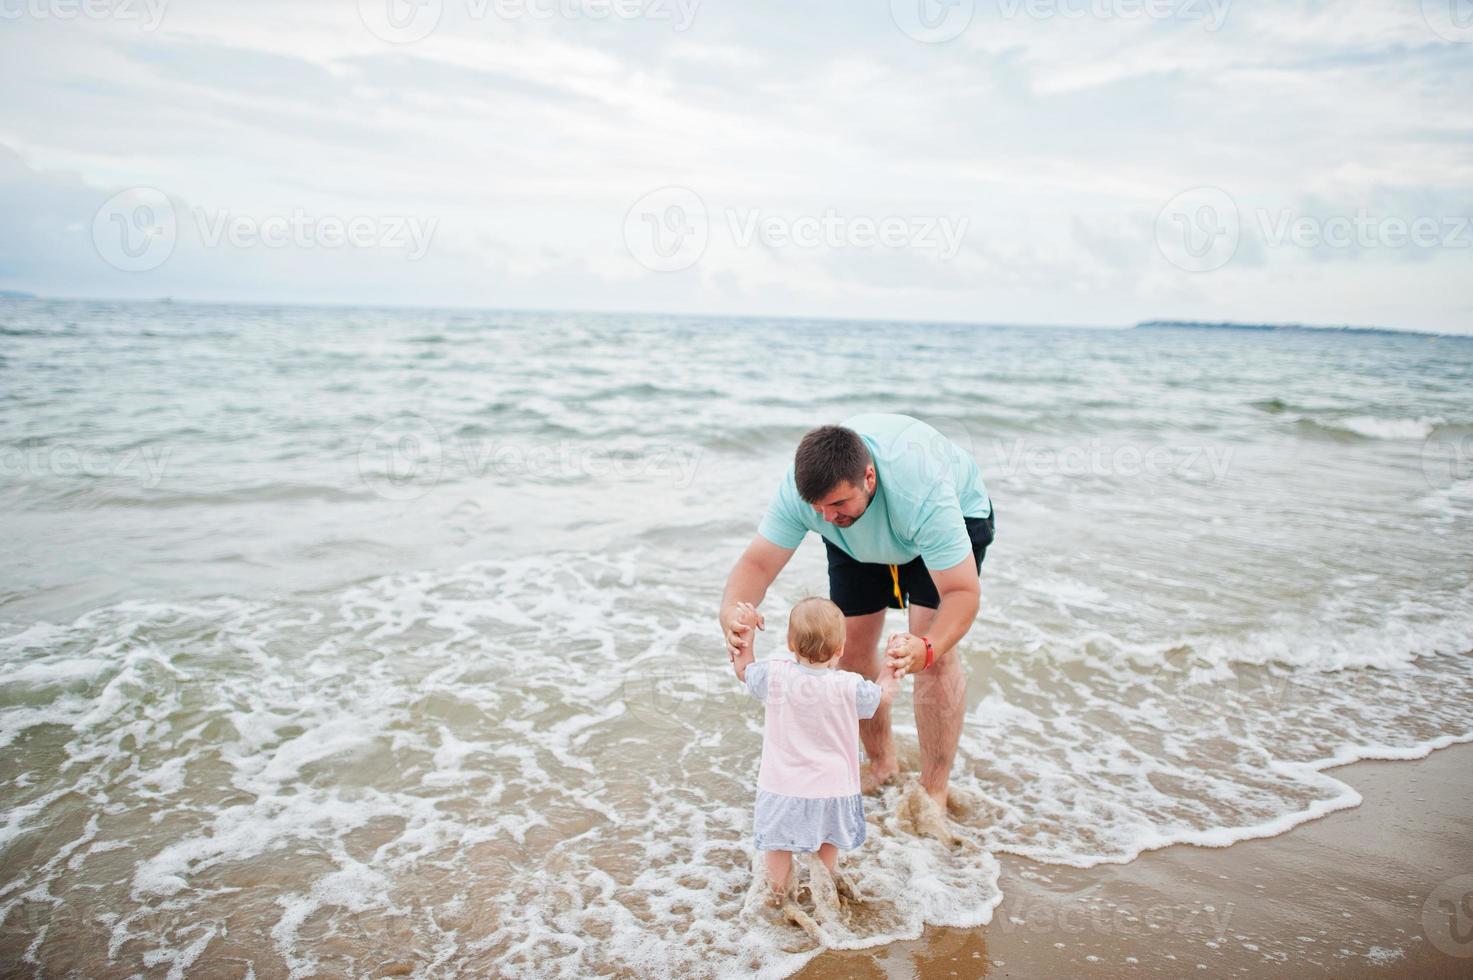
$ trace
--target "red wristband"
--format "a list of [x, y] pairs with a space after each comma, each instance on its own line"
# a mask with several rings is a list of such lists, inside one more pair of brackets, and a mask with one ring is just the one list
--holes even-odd
[[926, 649], [926, 656], [925, 663], [922, 669], [928, 669], [933, 664], [935, 659], [933, 646], [928, 637], [921, 636]]

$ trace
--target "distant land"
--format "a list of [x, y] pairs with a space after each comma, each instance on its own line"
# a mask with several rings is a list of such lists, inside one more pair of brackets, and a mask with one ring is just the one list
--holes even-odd
[[[1442, 332], [1353, 325], [1334, 325], [1324, 326], [1295, 323], [1246, 323], [1242, 322], [1155, 319], [1138, 322], [1124, 329], [1174, 329], [1322, 334], [1326, 333], [1473, 340], [1473, 333]], [[0, 300], [41, 301], [60, 303], [119, 303], [172, 305], [176, 301], [169, 296], [151, 298], [91, 297], [44, 297], [24, 290], [0, 289]], [[185, 302], [191, 305], [218, 306], [266, 306], [330, 308], [358, 308], [353, 304], [273, 303], [245, 302], [238, 300], [190, 300]], [[504, 312], [499, 307], [430, 307], [391, 305], [369, 307], [377, 309], [429, 309], [495, 311]], [[703, 313], [686, 315], [710, 318], [758, 319], [771, 318], [758, 315]], [[886, 318], [883, 322], [900, 323], [904, 322], [981, 326], [1002, 324], [949, 321], [905, 321]], [[795, 319], [835, 322], [862, 322], [849, 318], [807, 317], [789, 317]], [[596, 314], [621, 314], [629, 311], [595, 310], [586, 312]], [[1052, 324], [1007, 324], [1011, 326], [1048, 327]], [[564, 312], [555, 310], [519, 310], [515, 312]], [[661, 316], [679, 316], [683, 314], [650, 313]]]
[[1321, 334], [1332, 333], [1365, 334], [1391, 336], [1450, 337], [1460, 337], [1460, 334], [1448, 334], [1425, 331], [1394, 329], [1390, 328], [1343, 325], [1337, 326], [1316, 326], [1300, 324], [1258, 324], [1226, 322], [1183, 321], [1173, 320], [1153, 320], [1136, 323], [1134, 329], [1192, 329], [1215, 330], [1294, 332]]

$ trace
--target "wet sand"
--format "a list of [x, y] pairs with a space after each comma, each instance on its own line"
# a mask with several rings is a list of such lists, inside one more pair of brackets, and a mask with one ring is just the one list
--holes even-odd
[[1077, 870], [1001, 855], [1003, 901], [987, 927], [970, 930], [929, 928], [921, 939], [859, 952], [828, 952], [815, 959], [797, 976], [810, 980], [844, 977], [1272, 976], [1277, 977], [1473, 977], [1473, 744], [1458, 744], [1416, 761], [1358, 763], [1328, 771], [1361, 792], [1361, 806], [1333, 813], [1274, 838], [1244, 841], [1227, 848], [1175, 846], [1144, 854], [1132, 863]]

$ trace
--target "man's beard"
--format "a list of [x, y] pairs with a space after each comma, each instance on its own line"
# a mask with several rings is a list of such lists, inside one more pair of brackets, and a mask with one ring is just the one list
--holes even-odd
[[841, 527], [847, 527], [853, 524], [868, 511], [868, 507], [872, 502], [876, 491], [872, 491], [867, 495], [865, 510], [857, 517], [849, 517], [846, 515], [841, 515], [842, 519], [834, 521], [835, 525]]

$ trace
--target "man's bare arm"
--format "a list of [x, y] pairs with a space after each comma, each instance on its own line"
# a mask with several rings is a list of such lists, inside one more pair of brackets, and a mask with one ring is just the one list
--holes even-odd
[[756, 622], [744, 622], [739, 613], [738, 604], [745, 602], [755, 607], [761, 603], [768, 588], [791, 558], [796, 549], [782, 548], [758, 534], [752, 540], [729, 574], [721, 604], [719, 619], [730, 657], [734, 660], [745, 649], [750, 649], [753, 629], [763, 626], [760, 612]]
[[[927, 633], [938, 660], [951, 650], [972, 627], [980, 604], [980, 584], [974, 559], [969, 556], [955, 567], [931, 573], [939, 595], [937, 612]], [[925, 662], [925, 642], [907, 633], [895, 635], [887, 649], [888, 663], [910, 674], [923, 669]]]
[[939, 598], [937, 613], [928, 632], [936, 656], [939, 657], [954, 647], [972, 627], [980, 605], [980, 584], [974, 558], [970, 555], [953, 568], [931, 573], [937, 587]]

